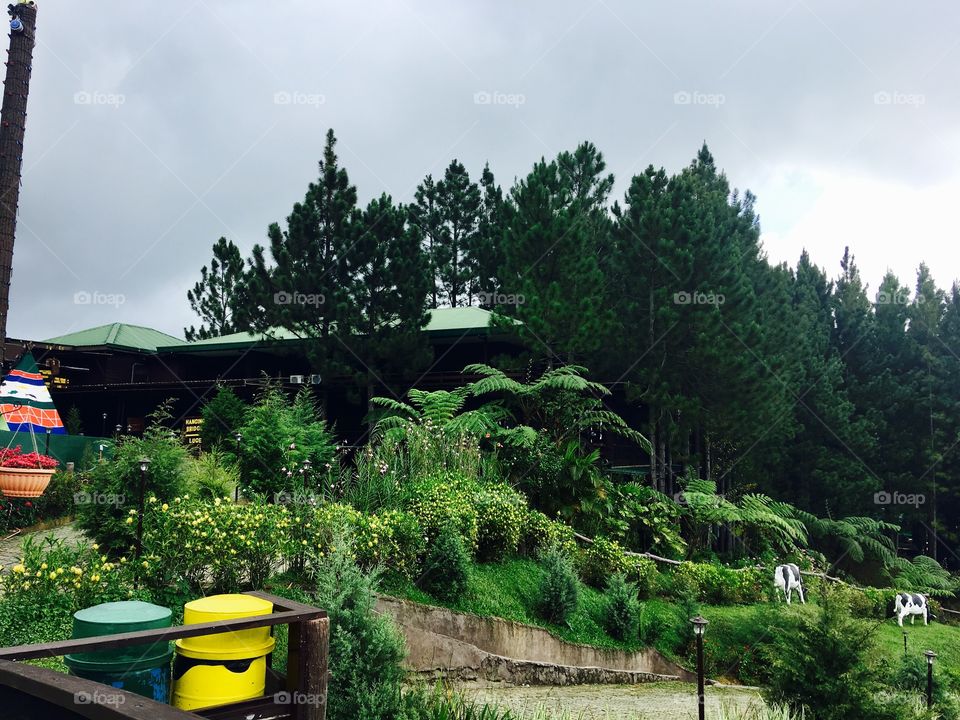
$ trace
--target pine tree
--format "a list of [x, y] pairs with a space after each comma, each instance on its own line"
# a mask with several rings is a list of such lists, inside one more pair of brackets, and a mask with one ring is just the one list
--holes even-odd
[[327, 134], [323, 160], [319, 164], [320, 178], [309, 186], [303, 201], [295, 204], [287, 220], [287, 229], [283, 230], [274, 222], [268, 230], [271, 265], [267, 263], [265, 248], [255, 245], [251, 262], [252, 292], [261, 311], [254, 320], [258, 330], [269, 332], [273, 328], [283, 328], [306, 340], [307, 353], [314, 368], [325, 377], [352, 372], [356, 360], [350, 348], [362, 312], [353, 298], [354, 285], [349, 269], [355, 264], [352, 256], [359, 227], [356, 188], [350, 183], [347, 171], [340, 166], [335, 150], [336, 138], [331, 129]]
[[423, 250], [419, 230], [416, 226], [406, 224], [408, 209], [394, 204], [390, 196], [385, 194], [371, 201], [358, 220], [357, 242], [351, 258], [354, 302], [362, 311], [357, 329], [360, 336], [354, 347], [367, 372], [368, 391], [373, 392], [373, 381], [386, 373], [413, 374], [429, 361], [429, 350], [423, 330], [429, 319], [427, 308], [431, 285], [429, 260]]
[[484, 168], [480, 181], [482, 192], [482, 204], [477, 229], [467, 247], [467, 264], [469, 275], [469, 303], [473, 304], [474, 299], [483, 300], [483, 294], [489, 295], [497, 292], [500, 287], [499, 272], [503, 265], [503, 237], [506, 221], [506, 207], [502, 189], [495, 181], [494, 176], [487, 163]]
[[[596, 237], [601, 215], [606, 212], [597, 206], [601, 193], [595, 188], [606, 185], [606, 181], [589, 181], [585, 173], [573, 174], [568, 165], [562, 170], [557, 160], [548, 163], [542, 158], [524, 180], [518, 182], [511, 192], [504, 243], [504, 265], [501, 272], [502, 292], [524, 297], [525, 302], [515, 307], [496, 307], [498, 315], [515, 315], [523, 324], [516, 327], [534, 355], [554, 361], [586, 364], [596, 357], [613, 317], [605, 301], [604, 284], [597, 248], [607, 240]], [[603, 172], [602, 159], [593, 165], [593, 172]], [[511, 321], [501, 317], [501, 322], [511, 325]]]
[[213, 257], [209, 266], [201, 267], [201, 278], [187, 294], [191, 308], [203, 321], [199, 328], [190, 327], [184, 331], [187, 341], [201, 340], [249, 329], [245, 290], [246, 282], [244, 262], [238, 247], [222, 236], [213, 246]]

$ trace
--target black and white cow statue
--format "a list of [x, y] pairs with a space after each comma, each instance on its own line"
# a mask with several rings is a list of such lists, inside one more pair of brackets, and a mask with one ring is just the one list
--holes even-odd
[[933, 616], [929, 613], [927, 600], [926, 596], [916, 593], [909, 593], [904, 592], [896, 594], [895, 605], [895, 616], [897, 617], [899, 626], [903, 627], [903, 620], [908, 614], [913, 625], [915, 618], [914, 616], [921, 615], [924, 620], [924, 624], [928, 625], [928, 618]]
[[797, 591], [799, 595], [801, 603], [805, 604], [805, 600], [803, 590], [800, 571], [797, 565], [793, 564], [784, 564], [776, 567], [775, 571], [774, 580], [775, 587], [780, 591], [782, 591], [788, 605], [791, 603], [791, 598], [793, 590]]

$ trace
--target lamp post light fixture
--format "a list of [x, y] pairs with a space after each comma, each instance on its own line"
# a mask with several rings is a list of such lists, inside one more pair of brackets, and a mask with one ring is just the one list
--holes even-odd
[[135, 578], [139, 577], [139, 565], [142, 552], [142, 543], [143, 521], [147, 472], [151, 461], [149, 458], [143, 457], [139, 461], [140, 469], [140, 478], [137, 527], [136, 535], [135, 566]]
[[118, 423], [115, 427], [115, 433], [117, 437], [119, 437], [122, 431], [122, 425]]
[[703, 638], [706, 627], [709, 621], [699, 615], [690, 620], [693, 625], [696, 638], [697, 650], [697, 673], [698, 695], [698, 716], [699, 720], [705, 720], [704, 668], [703, 643]]
[[108, 415], [106, 412], [103, 412], [102, 415], [101, 438], [105, 436], [105, 430], [106, 422]]
[[938, 654], [928, 649], [924, 654], [927, 660], [927, 707], [928, 709], [932, 708], [933, 680], [933, 668], [934, 660]]

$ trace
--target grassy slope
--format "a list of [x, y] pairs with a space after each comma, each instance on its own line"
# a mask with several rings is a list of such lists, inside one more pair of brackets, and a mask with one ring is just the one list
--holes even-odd
[[[553, 626], [539, 619], [535, 612], [536, 594], [544, 572], [535, 561], [524, 559], [514, 559], [502, 563], [477, 565], [472, 569], [468, 594], [456, 603], [442, 603], [408, 584], [387, 586], [384, 592], [416, 601], [483, 616], [495, 616], [542, 627], [564, 640], [604, 647], [635, 649], [640, 643], [627, 644], [612, 639], [603, 629], [603, 594], [583, 586], [578, 609], [566, 627]], [[707, 634], [707, 645], [735, 648], [744, 641], [739, 635], [758, 620], [758, 612], [813, 612], [812, 604], [805, 607], [763, 604], [750, 606], [700, 606], [699, 611], [711, 621]], [[928, 648], [938, 653], [937, 667], [960, 679], [960, 627], [933, 622], [928, 626], [916, 625], [912, 628], [906, 626], [909, 652], [920, 654]], [[669, 600], [657, 599], [641, 603], [641, 626], [647, 621], [662, 630], [654, 643], [661, 651], [686, 665], [687, 659], [673, 656], [669, 648], [678, 646], [676, 632], [670, 625], [682, 622], [683, 616], [691, 610]], [[872, 623], [880, 652], [886, 657], [899, 658], [903, 651], [903, 633], [893, 620]]]
[[513, 559], [502, 563], [475, 565], [472, 569], [467, 595], [455, 603], [441, 602], [408, 584], [386, 585], [383, 590], [388, 594], [428, 604], [442, 606], [455, 610], [482, 616], [494, 616], [545, 628], [556, 636], [568, 641], [610, 648], [637, 648], [639, 643], [628, 644], [614, 640], [603, 629], [602, 622], [604, 606], [602, 594], [591, 588], [582, 587], [577, 611], [571, 617], [567, 626], [555, 626], [541, 620], [535, 613], [536, 596], [545, 571], [535, 562], [525, 559]]

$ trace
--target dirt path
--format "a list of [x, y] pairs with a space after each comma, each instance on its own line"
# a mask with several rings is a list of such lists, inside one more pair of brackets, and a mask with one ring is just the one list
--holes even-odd
[[20, 550], [23, 540], [28, 535], [32, 536], [35, 541], [40, 541], [44, 538], [50, 536], [62, 539], [67, 543], [76, 544], [85, 539], [84, 534], [72, 524], [67, 524], [55, 528], [28, 533], [22, 533], [6, 539], [0, 538], [0, 565], [6, 571], [20, 560]]
[[[651, 683], [630, 686], [606, 686], [529, 687], [465, 686], [461, 688], [467, 696], [483, 703], [494, 704], [521, 714], [533, 716], [540, 709], [555, 717], [588, 720], [688, 720], [697, 718], [696, 688], [688, 683]], [[756, 691], [744, 688], [711, 686], [706, 689], [706, 718], [718, 718], [721, 707], [732, 711], [726, 716], [733, 718], [750, 717], [750, 712], [761, 707], [762, 703]]]

